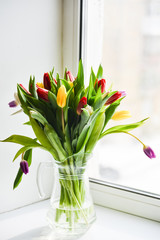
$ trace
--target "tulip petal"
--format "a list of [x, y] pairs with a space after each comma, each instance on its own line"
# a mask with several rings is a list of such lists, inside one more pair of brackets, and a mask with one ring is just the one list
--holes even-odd
[[68, 76], [69, 78], [72, 83], [75, 79], [71, 72], [69, 71], [67, 71], [66, 74], [66, 79], [68, 79]]
[[48, 90], [44, 89], [39, 87], [37, 90], [38, 97], [42, 99], [47, 102], [49, 102], [48, 95]]
[[111, 119], [116, 121], [121, 120], [123, 120], [131, 117], [130, 112], [128, 111], [122, 110], [124, 111], [118, 111], [113, 115]]
[[102, 79], [98, 81], [98, 87], [102, 86], [101, 87], [101, 93], [104, 93], [106, 84], [106, 80], [104, 79]]
[[77, 114], [80, 115], [83, 110], [82, 109], [87, 103], [87, 98], [86, 97], [82, 97], [79, 102], [77, 109]]
[[22, 160], [20, 163], [20, 167], [23, 173], [26, 174], [29, 172], [28, 162], [26, 160]]
[[66, 105], [66, 100], [67, 96], [66, 89], [64, 85], [60, 85], [62, 86], [58, 89], [57, 98], [57, 105], [62, 108], [64, 108]]
[[151, 159], [154, 158], [156, 158], [156, 156], [154, 152], [151, 148], [152, 147], [146, 146], [144, 146], [143, 150], [146, 155]]
[[50, 90], [51, 90], [51, 85], [50, 78], [48, 73], [44, 73], [43, 81], [44, 87], [45, 89]]
[[15, 107], [17, 106], [17, 102], [14, 100], [8, 103], [9, 107], [12, 107], [10, 108]]

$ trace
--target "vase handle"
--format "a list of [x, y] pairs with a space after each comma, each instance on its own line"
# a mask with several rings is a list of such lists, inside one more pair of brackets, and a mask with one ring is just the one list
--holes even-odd
[[44, 198], [46, 195], [43, 188], [42, 181], [42, 176], [45, 168], [50, 167], [48, 168], [53, 167], [53, 162], [41, 162], [38, 166], [37, 171], [37, 175], [36, 179], [38, 191], [40, 198]]

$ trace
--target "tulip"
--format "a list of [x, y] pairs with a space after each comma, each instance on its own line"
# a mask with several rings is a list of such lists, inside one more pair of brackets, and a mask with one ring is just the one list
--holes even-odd
[[101, 93], [103, 93], [105, 91], [106, 81], [105, 79], [102, 79], [98, 81], [98, 87], [102, 86], [101, 87]]
[[26, 174], [29, 172], [28, 162], [26, 160], [22, 160], [20, 163], [20, 167], [23, 173]]
[[64, 85], [60, 85], [62, 86], [58, 89], [57, 98], [57, 105], [62, 108], [64, 108], [66, 104], [66, 100], [67, 96], [66, 89]]
[[88, 112], [90, 116], [93, 112], [93, 108], [89, 105], [88, 105], [84, 108], [88, 111]]
[[15, 100], [14, 100], [8, 103], [9, 107], [12, 107], [10, 108], [15, 107], [17, 106], [17, 104]]
[[79, 102], [77, 109], [77, 114], [80, 115], [83, 110], [81, 109], [84, 108], [85, 105], [87, 105], [87, 98], [86, 97], [82, 97]]
[[72, 83], [75, 79], [71, 72], [69, 71], [67, 71], [66, 74], [66, 79], [68, 79], [68, 76], [69, 78]]
[[51, 85], [50, 78], [48, 73], [44, 73], [43, 81], [44, 87], [45, 89], [50, 90], [51, 90]]
[[73, 87], [73, 82], [69, 81], [68, 82], [71, 88]]
[[31, 95], [31, 94], [22, 84], [18, 84], [22, 87], [20, 88], [24, 88], [23, 89], [27, 94]]
[[124, 91], [118, 91], [121, 93], [121, 97], [125, 97], [126, 96], [126, 92]]
[[130, 112], [128, 111], [122, 110], [124, 111], [119, 111], [114, 114], [111, 119], [116, 121], [119, 120], [123, 120], [131, 117]]
[[36, 84], [37, 88], [41, 87], [39, 88], [44, 88], [44, 84], [42, 83], [37, 82]]
[[148, 146], [144, 145], [143, 150], [146, 155], [151, 159], [154, 158], [156, 158], [156, 156], [153, 150]]
[[53, 78], [56, 85], [57, 85], [57, 80], [54, 78]]
[[123, 91], [118, 91], [110, 97], [106, 102], [105, 105], [107, 105], [111, 104], [120, 98], [125, 96], [125, 92]]
[[20, 101], [18, 97], [17, 93], [14, 93], [14, 98], [16, 99], [8, 103], [9, 107], [15, 107], [20, 104]]
[[48, 90], [44, 89], [39, 87], [37, 90], [38, 97], [42, 99], [47, 102], [49, 102], [48, 95]]

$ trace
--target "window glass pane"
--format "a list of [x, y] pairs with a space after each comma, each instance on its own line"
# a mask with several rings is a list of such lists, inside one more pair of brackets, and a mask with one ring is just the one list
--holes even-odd
[[[160, 109], [159, 105], [160, 75], [160, 0], [107, 0], [105, 1], [94, 1], [98, 6], [99, 13], [98, 20], [101, 25], [99, 28], [103, 25], [103, 31], [98, 33], [100, 38], [102, 38], [102, 45], [99, 40], [98, 46], [92, 42], [90, 44], [90, 49], [92, 48], [92, 53], [88, 53], [85, 61], [94, 66], [98, 66], [99, 62], [95, 57], [91, 59], [90, 55], [93, 54], [93, 49], [95, 49], [95, 54], [98, 47], [101, 48], [101, 60], [104, 71], [104, 77], [107, 81], [107, 88], [113, 83], [113, 90], [126, 90], [127, 96], [122, 102], [118, 110], [130, 110], [132, 118], [121, 121], [115, 121], [111, 120], [107, 127], [108, 128], [115, 125], [124, 124], [138, 121], [146, 117], [150, 117], [146, 124], [131, 132], [138, 137], [147, 145], [151, 146], [157, 155], [156, 159], [150, 160], [143, 152], [143, 146], [132, 137], [124, 134], [115, 134], [109, 135], [99, 142], [95, 149], [95, 157], [94, 166], [91, 172], [91, 177], [115, 183], [153, 193], [160, 194], [160, 189], [159, 185], [160, 181], [160, 161], [159, 157], [160, 151], [159, 147], [160, 137]], [[89, 8], [88, 21], [94, 25], [94, 18]], [[96, 35], [99, 30], [95, 26], [94, 34]], [[85, 35], [86, 38], [93, 39], [91, 35], [89, 36]], [[94, 7], [90, 0], [88, 5]], [[90, 30], [88, 34], [92, 34]]]

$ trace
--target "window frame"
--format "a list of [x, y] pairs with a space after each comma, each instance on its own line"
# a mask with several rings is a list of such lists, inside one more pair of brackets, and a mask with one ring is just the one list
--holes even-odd
[[[91, 191], [93, 198], [95, 204], [110, 208], [121, 211], [131, 214], [149, 219], [160, 222], [160, 196], [158, 195], [127, 187], [108, 182], [103, 181], [92, 178], [90, 178], [90, 183]], [[64, 50], [65, 46], [69, 46], [69, 48], [72, 53], [69, 57], [64, 54], [65, 61], [69, 63], [70, 67], [74, 74], [76, 74], [78, 67], [78, 63], [79, 59], [82, 59], [84, 67], [84, 72], [86, 75], [86, 65], [91, 63], [86, 62], [87, 54], [87, 49], [88, 45], [87, 41], [86, 37], [87, 29], [86, 23], [88, 24], [87, 14], [88, 8], [88, 3], [93, 4], [97, 3], [100, 4], [100, 7], [103, 7], [103, 0], [93, 0], [95, 1], [85, 0], [86, 1], [81, 0], [73, 1], [75, 0], [70, 0], [70, 4], [68, 4], [68, 0], [64, 0], [64, 10], [67, 14], [68, 9], [72, 10], [72, 22], [68, 21], [64, 16], [63, 23], [63, 28], [66, 28], [68, 26], [72, 26], [69, 30], [70, 37], [73, 37], [71, 42], [66, 41], [64, 36], [63, 49]], [[99, 51], [101, 51], [101, 45], [100, 48], [95, 51], [95, 55]], [[100, 61], [100, 54], [97, 58], [97, 61]], [[100, 23], [102, 24], [102, 19], [100, 19]], [[98, 18], [95, 17], [97, 22]]]

